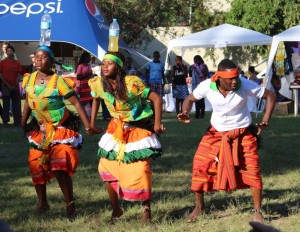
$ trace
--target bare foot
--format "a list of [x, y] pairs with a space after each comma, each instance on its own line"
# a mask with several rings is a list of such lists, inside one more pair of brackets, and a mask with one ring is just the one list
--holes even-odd
[[76, 216], [76, 210], [75, 203], [72, 201], [68, 206], [67, 204], [66, 210], [67, 214], [67, 218], [71, 220], [74, 220]]
[[44, 204], [38, 205], [37, 209], [36, 207], [36, 212], [37, 214], [41, 214], [45, 212], [50, 209], [50, 207], [48, 203], [46, 203]]
[[261, 212], [257, 211], [255, 213], [254, 211], [253, 220], [254, 221], [264, 223], [264, 218]]
[[189, 223], [194, 222], [198, 219], [197, 218], [199, 215], [204, 213], [204, 209], [196, 206], [194, 209], [189, 215], [187, 219], [187, 220]]
[[142, 222], [143, 224], [147, 224], [151, 222], [151, 211], [150, 207], [146, 206], [142, 206], [143, 210], [142, 217]]
[[122, 209], [118, 208], [120, 209], [114, 211], [114, 209], [111, 216], [111, 217], [109, 221], [110, 224], [115, 224], [115, 223], [123, 214], [123, 213]]

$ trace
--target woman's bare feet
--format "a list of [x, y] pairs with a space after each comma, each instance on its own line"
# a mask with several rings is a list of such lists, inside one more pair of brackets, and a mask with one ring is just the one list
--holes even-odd
[[36, 207], [36, 212], [37, 214], [41, 214], [45, 212], [50, 209], [50, 207], [48, 203], [43, 203], [45, 204], [38, 205], [37, 209]]
[[111, 217], [109, 221], [110, 224], [115, 224], [115, 223], [123, 214], [122, 208], [121, 210], [120, 208], [117, 210], [113, 210]]
[[187, 218], [187, 221], [190, 223], [194, 222], [198, 219], [197, 218], [199, 215], [204, 213], [204, 209], [196, 206], [192, 212], [191, 212]]
[[69, 203], [66, 208], [67, 218], [70, 220], [74, 220], [76, 216], [76, 209], [74, 201], [73, 201]]
[[146, 205], [142, 206], [143, 211], [142, 216], [142, 222], [143, 224], [147, 224], [151, 222], [151, 210], [149, 206], [144, 206]]

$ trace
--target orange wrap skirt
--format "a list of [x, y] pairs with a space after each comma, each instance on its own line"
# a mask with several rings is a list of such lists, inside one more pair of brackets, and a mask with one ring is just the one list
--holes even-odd
[[132, 201], [143, 201], [150, 200], [152, 187], [152, 173], [150, 165], [150, 158], [154, 159], [162, 155], [161, 145], [153, 132], [136, 126], [133, 126], [129, 123], [123, 122], [118, 119], [112, 119], [108, 126], [106, 132], [99, 141], [99, 147], [98, 156], [100, 159], [98, 169], [101, 179], [105, 182], [109, 182], [109, 183], [121, 199]]
[[[251, 187], [258, 188], [262, 188], [262, 181], [260, 173], [259, 160], [257, 149], [257, 138], [246, 128], [243, 133], [238, 136], [237, 150], [237, 157], [228, 157], [232, 160], [237, 159], [236, 164], [225, 164], [220, 160], [224, 155], [220, 155], [220, 151], [222, 143], [222, 140], [227, 132], [218, 132], [212, 126], [203, 137], [195, 154], [193, 162], [192, 179], [191, 190], [196, 191], [201, 191], [210, 192], [214, 190], [222, 190], [229, 191], [235, 189], [242, 189]], [[224, 178], [230, 171], [234, 173], [230, 177], [235, 177], [235, 186], [233, 187], [227, 182], [220, 187], [218, 177]], [[218, 174], [218, 170], [222, 170], [222, 172], [228, 172]], [[225, 167], [219, 167], [219, 165], [223, 165]], [[231, 148], [234, 150], [232, 143]], [[227, 150], [227, 155], [230, 154]], [[229, 166], [232, 170], [229, 170]]]
[[[30, 132], [28, 138], [30, 145], [28, 160], [29, 167], [33, 182], [34, 185], [41, 184], [45, 184], [51, 180], [49, 179], [54, 178], [53, 171], [63, 171], [67, 173], [70, 177], [75, 173], [77, 165], [79, 164], [79, 157], [77, 149], [81, 146], [82, 142], [82, 136], [76, 132], [70, 130], [63, 127], [54, 128], [54, 133], [51, 138], [46, 147], [41, 148], [39, 145], [42, 143], [43, 134], [41, 131], [35, 132]], [[49, 135], [48, 130], [46, 135]]]

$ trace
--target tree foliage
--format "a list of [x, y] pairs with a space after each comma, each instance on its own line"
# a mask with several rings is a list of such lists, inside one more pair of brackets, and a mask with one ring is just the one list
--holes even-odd
[[298, 25], [300, 18], [300, 10], [299, 1], [295, 0], [234, 0], [230, 10], [226, 16], [226, 22], [239, 26], [258, 31], [264, 33], [268, 35], [273, 36], [293, 26]]
[[154, 0], [150, 1], [146, 0], [125, 0], [121, 1], [109, 0], [96, 0], [96, 5], [97, 4], [108, 21], [111, 22], [113, 18], [117, 18], [121, 28], [121, 38], [127, 43], [133, 45], [140, 44], [144, 40], [149, 39], [149, 34], [145, 33], [145, 28], [149, 28], [154, 29], [162, 26], [167, 27], [186, 23], [188, 15], [188, 8], [184, 0]]
[[[300, 11], [299, 3], [297, 4], [297, 0], [234, 0], [231, 5], [231, 9], [226, 15], [226, 23], [228, 23], [257, 31], [268, 35], [273, 36], [293, 26], [298, 25], [300, 18], [299, 9]], [[244, 62], [254, 60], [256, 59], [258, 54], [265, 56], [268, 54], [268, 50], [267, 46], [248, 46], [242, 54], [247, 54], [250, 56], [248, 57], [241, 58]], [[233, 56], [243, 48], [227, 48], [225, 51], [225, 55], [229, 56]]]

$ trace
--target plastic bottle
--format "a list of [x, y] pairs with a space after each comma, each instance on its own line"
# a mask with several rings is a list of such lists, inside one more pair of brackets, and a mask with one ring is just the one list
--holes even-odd
[[45, 11], [41, 19], [41, 23], [40, 27], [41, 31], [40, 46], [50, 46], [51, 42], [50, 39], [52, 24], [52, 19], [48, 11]]
[[112, 23], [110, 24], [109, 29], [109, 40], [108, 51], [113, 52], [118, 52], [119, 48], [118, 43], [120, 31], [119, 23], [118, 25], [117, 19], [114, 18]]

